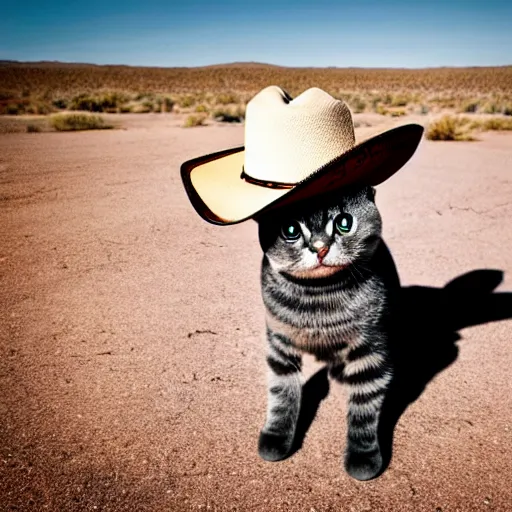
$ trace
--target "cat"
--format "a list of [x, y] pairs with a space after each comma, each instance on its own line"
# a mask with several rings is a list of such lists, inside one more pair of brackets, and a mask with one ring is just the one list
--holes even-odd
[[306, 352], [327, 363], [331, 379], [348, 385], [347, 443], [344, 462], [347, 473], [358, 480], [368, 480], [378, 476], [383, 468], [383, 458], [378, 436], [379, 418], [384, 398], [392, 380], [393, 372], [390, 345], [400, 283], [392, 257], [381, 237], [382, 221], [375, 203], [375, 188], [359, 187], [320, 197], [313, 203], [274, 211], [258, 218], [260, 244], [264, 254], [261, 272], [262, 296], [266, 311], [267, 360], [269, 375], [267, 416], [259, 438], [258, 451], [263, 460], [274, 461], [285, 459], [292, 450], [300, 410], [302, 386], [301, 353]]

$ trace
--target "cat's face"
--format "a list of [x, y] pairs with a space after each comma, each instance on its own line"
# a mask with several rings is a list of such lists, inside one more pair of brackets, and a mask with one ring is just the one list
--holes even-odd
[[260, 244], [274, 270], [300, 278], [310, 279], [327, 277], [353, 264], [361, 263], [369, 259], [379, 244], [381, 233], [381, 218], [374, 201], [374, 189], [366, 188], [342, 192], [338, 196], [320, 198], [315, 204], [303, 205], [299, 209], [283, 211], [271, 214], [259, 220], [259, 232]]

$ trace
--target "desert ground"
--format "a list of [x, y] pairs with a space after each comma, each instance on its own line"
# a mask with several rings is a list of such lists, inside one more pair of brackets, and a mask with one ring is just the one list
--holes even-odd
[[[175, 115], [125, 114], [123, 129], [67, 133], [16, 133], [0, 135], [0, 510], [111, 511], [253, 510], [258, 511], [429, 511], [434, 512], [509, 511], [512, 503], [512, 342], [512, 134], [484, 133], [477, 142], [423, 142], [411, 162], [377, 189], [377, 201], [384, 219], [384, 236], [397, 262], [408, 310], [403, 379], [388, 415], [389, 466], [378, 479], [363, 483], [352, 479], [342, 470], [346, 409], [344, 389], [326, 381], [325, 373], [313, 359], [306, 359], [308, 401], [296, 453], [285, 461], [270, 464], [257, 457], [257, 441], [267, 405], [263, 308], [259, 288], [260, 250], [254, 221], [228, 227], [216, 227], [201, 220], [190, 205], [181, 184], [179, 165], [186, 159], [243, 143], [243, 126], [214, 124], [186, 130]], [[388, 126], [363, 122], [356, 133], [361, 139]]]

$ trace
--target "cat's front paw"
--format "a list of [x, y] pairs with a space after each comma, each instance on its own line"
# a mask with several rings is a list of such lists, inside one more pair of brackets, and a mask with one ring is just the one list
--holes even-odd
[[378, 476], [382, 469], [383, 463], [383, 459], [380, 451], [378, 448], [369, 452], [359, 451], [360, 452], [352, 451], [348, 451], [345, 456], [345, 469], [350, 476], [358, 480], [364, 481], [369, 480]]
[[285, 459], [290, 453], [292, 451], [293, 437], [284, 435], [261, 431], [258, 446], [258, 453], [264, 460], [273, 462]]

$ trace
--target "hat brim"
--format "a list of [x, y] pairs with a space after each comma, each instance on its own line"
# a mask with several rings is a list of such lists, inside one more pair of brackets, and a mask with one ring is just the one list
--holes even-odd
[[204, 156], [183, 163], [181, 167], [181, 176], [186, 191], [193, 206], [201, 217], [211, 223], [219, 225], [228, 225], [242, 222], [274, 208], [280, 207], [350, 185], [378, 185], [394, 174], [411, 158], [418, 146], [423, 133], [423, 127], [416, 124], [407, 124], [387, 131], [357, 144], [353, 148], [316, 171], [291, 189], [277, 189], [250, 183], [241, 177], [244, 161], [244, 146], [230, 149]]

